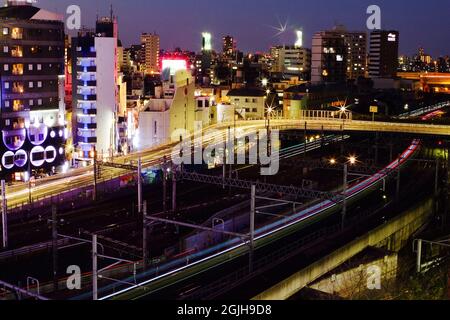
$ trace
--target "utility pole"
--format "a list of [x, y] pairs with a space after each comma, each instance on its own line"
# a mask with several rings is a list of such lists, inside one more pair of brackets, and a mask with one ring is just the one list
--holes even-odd
[[228, 151], [229, 153], [228, 157], [229, 163], [229, 178], [232, 179], [232, 166], [234, 162], [234, 155], [235, 149], [234, 151], [235, 141], [235, 136], [232, 136], [231, 132], [231, 128], [229, 125], [228, 129], [229, 143]]
[[438, 198], [439, 194], [439, 180], [440, 164], [440, 160], [438, 159], [436, 159], [435, 177], [435, 197]]
[[92, 276], [93, 296], [93, 300], [98, 300], [98, 255], [97, 248], [98, 250], [97, 241], [97, 235], [93, 234], [92, 237], [92, 269], [93, 267]]
[[417, 241], [417, 245], [416, 252], [417, 250], [416, 265], [416, 271], [417, 273], [421, 273], [421, 265], [422, 247], [422, 240], [420, 239], [418, 240]]
[[379, 153], [379, 132], [376, 132], [375, 137], [375, 165], [379, 164], [378, 163]]
[[5, 250], [8, 246], [8, 235], [7, 214], [7, 208], [6, 189], [6, 185], [5, 180], [1, 180], [1, 200], [2, 200], [1, 204], [2, 224], [2, 233], [3, 247]]
[[308, 141], [307, 136], [307, 122], [305, 122], [304, 129], [304, 155], [305, 159], [307, 157], [306, 152], [307, 154], [307, 146], [306, 146]]
[[341, 226], [342, 230], [344, 230], [345, 224], [345, 220], [347, 212], [347, 197], [348, 179], [348, 165], [346, 162], [344, 165], [344, 169], [343, 188], [343, 200], [342, 215], [342, 219]]
[[163, 210], [165, 214], [167, 211], [167, 175], [168, 177], [167, 172], [168, 169], [165, 164], [163, 168]]
[[177, 190], [176, 171], [174, 167], [172, 170], [172, 209], [173, 213], [175, 213], [177, 209], [176, 204], [176, 194]]
[[252, 273], [253, 271], [253, 264], [254, 246], [255, 226], [256, 203], [256, 186], [252, 184], [251, 191], [251, 201], [250, 222], [250, 243], [249, 264], [249, 272]]
[[147, 212], [147, 201], [144, 201], [143, 206], [143, 266], [144, 272], [147, 268], [148, 262], [148, 246], [147, 248], [148, 242], [147, 236], [148, 232], [148, 229], [146, 224]]
[[225, 191], [225, 187], [226, 171], [226, 142], [224, 145], [223, 157], [222, 176], [222, 187]]
[[58, 289], [58, 248], [57, 241], [58, 237], [57, 224], [58, 223], [57, 218], [57, 207], [54, 203], [52, 206], [52, 247], [53, 269], [53, 285], [55, 293]]
[[141, 158], [138, 159], [137, 176], [138, 195], [138, 214], [142, 213], [142, 163]]
[[398, 201], [400, 197], [400, 184], [401, 174], [400, 165], [401, 161], [399, 157], [397, 171], [396, 192], [396, 201]]
[[93, 158], [94, 164], [94, 185], [93, 200], [96, 201], [97, 199], [97, 179], [98, 171], [97, 154], [96, 148], [94, 145], [93, 150], [93, 154], [94, 160]]

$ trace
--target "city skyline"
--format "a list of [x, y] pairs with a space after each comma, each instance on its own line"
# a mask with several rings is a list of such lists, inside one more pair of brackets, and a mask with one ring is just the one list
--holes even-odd
[[[114, 14], [118, 16], [119, 36], [125, 46], [139, 43], [139, 35], [144, 32], [157, 32], [161, 37], [161, 48], [172, 50], [177, 47], [199, 52], [201, 44], [201, 32], [206, 31], [213, 33], [213, 49], [221, 50], [221, 38], [229, 33], [236, 38], [239, 49], [245, 52], [267, 51], [271, 45], [293, 44], [295, 40], [295, 28], [301, 28], [304, 32], [304, 47], [310, 47], [313, 34], [318, 31], [330, 29], [336, 24], [344, 24], [349, 30], [367, 31], [366, 22], [368, 16], [365, 12], [368, 6], [375, 3], [371, 1], [344, 0], [337, 3], [327, 0], [311, 3], [295, 3], [283, 0], [274, 3], [265, 0], [259, 1], [257, 6], [253, 3], [244, 3], [234, 0], [223, 3], [213, 3], [203, 0], [173, 1], [169, 3], [159, 0], [151, 2], [136, 0], [126, 2], [115, 0], [107, 1], [95, 1], [79, 0], [77, 4], [82, 8], [82, 25], [87, 26], [92, 25], [97, 14], [101, 16], [109, 15], [111, 5], [113, 6]], [[398, 30], [400, 34], [400, 54], [412, 55], [422, 46], [433, 58], [450, 54], [450, 37], [435, 30], [446, 30], [450, 24], [445, 16], [450, 4], [435, 0], [428, 1], [425, 7], [422, 2], [401, 0], [394, 3], [382, 0], [377, 2], [382, 11], [382, 28]], [[56, 4], [50, 0], [39, 0], [36, 6], [63, 13], [68, 5], [73, 4], [72, 0], [61, 0]], [[277, 37], [275, 28], [281, 25], [287, 25], [286, 31]], [[420, 16], [407, 14], [417, 11], [423, 12]], [[333, 14], [322, 14], [325, 7]], [[130, 6], [130, 2], [137, 5]], [[420, 28], [414, 27], [420, 24]]]

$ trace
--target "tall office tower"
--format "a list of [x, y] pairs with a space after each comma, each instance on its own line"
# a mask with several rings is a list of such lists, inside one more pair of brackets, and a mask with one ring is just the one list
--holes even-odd
[[159, 35], [155, 34], [149, 34], [145, 33], [141, 35], [141, 43], [143, 47], [144, 53], [145, 73], [150, 75], [154, 74], [158, 74], [160, 69], [160, 56], [159, 58], [160, 50], [160, 39]]
[[345, 35], [333, 31], [322, 31], [314, 34], [312, 46], [311, 81], [315, 83], [324, 82], [332, 82], [334, 83], [345, 82], [347, 78], [347, 59], [348, 49], [345, 42]]
[[232, 57], [236, 51], [236, 42], [232, 36], [226, 35], [228, 36], [223, 37], [223, 54], [229, 57]]
[[369, 64], [369, 75], [372, 77], [395, 77], [397, 73], [398, 65], [399, 39], [399, 31], [394, 31], [378, 30], [371, 33], [370, 41]]
[[279, 72], [283, 73], [288, 76], [296, 76], [300, 78], [300, 79], [309, 80], [311, 68], [311, 50], [308, 48], [299, 47], [295, 46], [279, 46], [271, 48], [272, 59], [273, 63], [272, 68], [272, 72]]
[[118, 84], [117, 55], [117, 38], [104, 36], [88, 31], [80, 31], [77, 37], [72, 38], [73, 74], [73, 90], [74, 94], [73, 109], [77, 111], [77, 115], [74, 119], [74, 130], [77, 134], [75, 139], [78, 161], [87, 161], [91, 160], [91, 152], [95, 148], [99, 155], [109, 155], [117, 150], [117, 121], [119, 89]]
[[1, 138], [0, 152], [1, 158], [0, 175], [9, 180], [28, 180], [33, 172], [44, 170], [50, 172], [55, 170], [65, 162], [64, 144], [67, 132], [65, 128], [64, 82], [65, 42], [63, 18], [59, 15], [30, 5], [31, 1], [8, 1], [6, 6], [0, 8], [0, 77], [1, 93], [0, 102], [1, 106], [0, 117]]

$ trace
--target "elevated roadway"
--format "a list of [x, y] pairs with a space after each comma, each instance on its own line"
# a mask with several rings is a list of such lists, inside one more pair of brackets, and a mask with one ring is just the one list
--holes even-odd
[[[418, 137], [422, 135], [446, 137], [450, 136], [450, 126], [442, 125], [422, 124], [399, 122], [376, 122], [314, 117], [309, 117], [299, 120], [271, 119], [270, 123], [271, 129], [290, 130], [309, 130], [341, 132], [384, 132], [410, 134]], [[67, 173], [37, 181], [31, 189], [32, 199], [49, 197], [79, 188], [90, 186], [94, 185], [93, 166], [72, 170]], [[157, 147], [114, 159], [115, 162], [126, 164], [141, 158], [145, 167], [156, 167], [162, 164], [163, 156], [170, 160], [174, 152], [175, 143], [168, 143]], [[236, 125], [237, 130], [248, 134], [267, 127], [267, 121], [261, 120], [257, 121], [241, 121], [234, 123], [223, 123], [205, 128], [202, 143], [205, 145], [220, 136], [225, 136], [228, 132], [228, 128]], [[7, 187], [8, 208], [28, 204], [29, 200], [29, 187], [28, 182]], [[105, 181], [127, 174], [126, 170], [114, 168], [103, 168], [102, 177]]]

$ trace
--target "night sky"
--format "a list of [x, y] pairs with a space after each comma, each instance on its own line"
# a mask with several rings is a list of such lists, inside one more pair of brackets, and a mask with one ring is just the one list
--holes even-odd
[[[119, 36], [125, 46], [139, 42], [139, 35], [143, 32], [157, 32], [161, 37], [161, 48], [170, 50], [179, 47], [196, 51], [200, 49], [202, 31], [212, 32], [214, 41], [213, 45], [216, 50], [221, 50], [221, 37], [226, 34], [234, 35], [238, 42], [238, 48], [244, 52], [267, 51], [272, 44], [293, 44], [295, 37], [293, 30], [300, 27], [304, 30], [304, 45], [310, 48], [313, 32], [331, 28], [335, 23], [344, 24], [350, 30], [366, 30], [366, 10], [369, 4], [378, 4], [382, 10], [382, 28], [400, 30], [400, 54], [415, 54], [419, 46], [423, 46], [430, 55], [437, 56], [450, 54], [450, 1], [445, 0], [325, 0], [154, 0], [39, 0], [37, 6], [64, 14], [66, 6], [77, 3], [81, 8], [83, 25], [93, 27], [97, 12], [100, 16], [109, 15], [109, 5], [113, 4], [115, 13], [119, 19]], [[272, 28], [288, 21], [288, 28], [283, 35], [275, 37], [277, 31]]]

